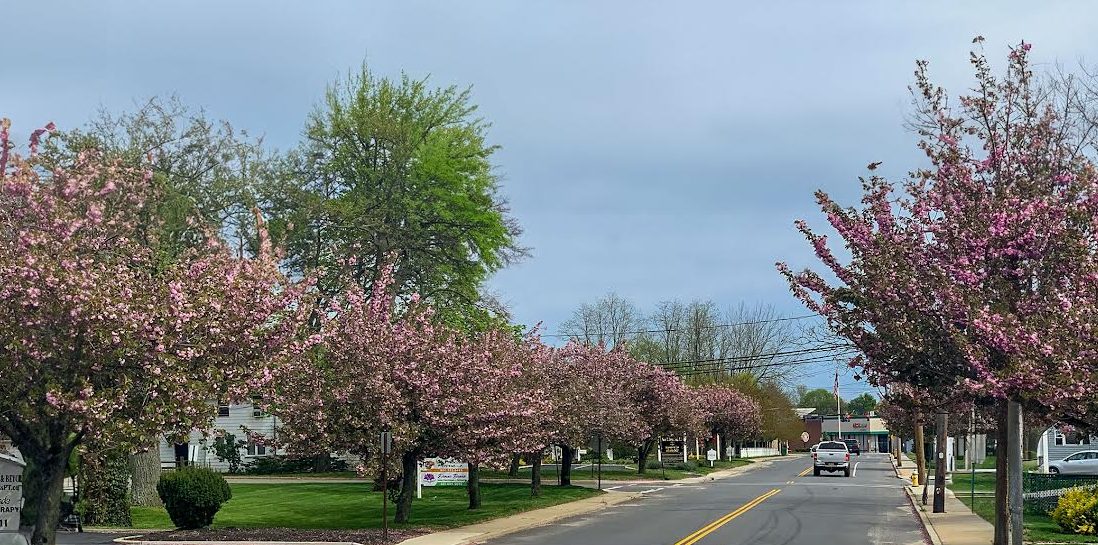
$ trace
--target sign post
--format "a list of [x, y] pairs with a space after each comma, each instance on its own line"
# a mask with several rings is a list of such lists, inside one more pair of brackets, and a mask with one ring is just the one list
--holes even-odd
[[383, 506], [382, 516], [383, 522], [383, 540], [388, 543], [387, 495], [388, 497], [387, 484], [387, 471], [388, 459], [392, 446], [391, 431], [383, 431], [380, 435], [380, 448], [382, 456], [382, 466], [381, 470], [382, 484]]
[[26, 538], [19, 531], [20, 515], [23, 504], [22, 476], [24, 471], [25, 463], [14, 457], [0, 453], [0, 543], [13, 544], [27, 544]]
[[714, 465], [714, 462], [717, 458], [717, 450], [713, 449], [709, 449], [707, 452], [707, 460], [709, 461], [711, 469]]

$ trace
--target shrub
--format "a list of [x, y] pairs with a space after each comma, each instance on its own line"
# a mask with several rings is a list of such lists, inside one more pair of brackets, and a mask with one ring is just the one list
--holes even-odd
[[213, 446], [214, 453], [220, 461], [228, 463], [230, 474], [240, 473], [242, 461], [240, 450], [247, 442], [238, 439], [232, 434], [227, 432], [222, 435], [216, 437]]
[[1050, 513], [1051, 518], [1058, 523], [1063, 530], [1070, 533], [1088, 535], [1095, 535], [1098, 528], [1098, 488], [1092, 487], [1073, 487], [1065, 492], [1058, 501], [1056, 506]]
[[157, 485], [157, 491], [173, 523], [180, 529], [193, 529], [207, 527], [212, 523], [215, 515], [223, 503], [232, 497], [229, 485], [220, 474], [208, 468], [186, 467], [163, 473]]
[[[248, 474], [274, 474], [305, 473], [314, 472], [318, 464], [316, 458], [302, 458], [282, 456], [265, 456], [255, 458], [244, 464], [243, 471]], [[340, 472], [349, 471], [348, 463], [341, 459], [331, 459], [325, 461], [325, 471], [334, 472]]]

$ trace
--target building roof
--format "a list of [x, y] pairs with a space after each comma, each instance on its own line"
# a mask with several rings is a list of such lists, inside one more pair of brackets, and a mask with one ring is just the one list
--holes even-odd
[[798, 417], [804, 418], [804, 417], [816, 412], [816, 408], [812, 407], [808, 407], [806, 408], [795, 408], [795, 411]]

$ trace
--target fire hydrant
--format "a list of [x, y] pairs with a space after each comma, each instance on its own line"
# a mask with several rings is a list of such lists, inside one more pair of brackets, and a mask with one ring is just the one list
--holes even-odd
[[919, 485], [918, 478], [918, 473], [914, 471], [911, 475], [911, 480], [912, 486], [917, 486]]

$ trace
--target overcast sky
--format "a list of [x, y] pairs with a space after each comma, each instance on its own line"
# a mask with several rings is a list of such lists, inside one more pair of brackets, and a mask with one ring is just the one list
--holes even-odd
[[[551, 334], [575, 307], [613, 290], [646, 310], [664, 299], [710, 299], [721, 305], [766, 303], [784, 315], [805, 314], [772, 266], [785, 259], [798, 268], [813, 264], [809, 248], [791, 226], [796, 217], [821, 222], [811, 194], [819, 187], [852, 204], [866, 163], [884, 160], [883, 174], [897, 177], [922, 163], [912, 136], [902, 128], [915, 59], [929, 59], [935, 80], [958, 92], [972, 83], [967, 58], [973, 36], [983, 34], [988, 54], [1000, 62], [1011, 43], [1034, 42], [1033, 59], [1040, 64], [1098, 62], [1098, 5], [1090, 2], [879, 2], [642, 2], [638, 1], [294, 2], [16, 2], [0, 1], [5, 63], [0, 80], [0, 115], [12, 118], [20, 135], [52, 119], [65, 129], [83, 124], [97, 108], [126, 109], [148, 96], [173, 94], [284, 149], [297, 143], [305, 117], [331, 80], [366, 61], [380, 75], [430, 76], [437, 85], [471, 85], [482, 115], [493, 123], [490, 139], [503, 147], [495, 158], [507, 197], [526, 232], [521, 243], [534, 249], [531, 259], [498, 274], [490, 283], [522, 324], [542, 322]], [[830, 387], [829, 367], [805, 374], [808, 383]], [[844, 396], [862, 390], [844, 386]]]

